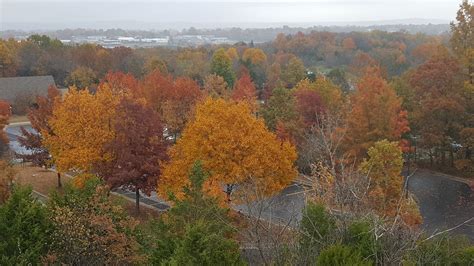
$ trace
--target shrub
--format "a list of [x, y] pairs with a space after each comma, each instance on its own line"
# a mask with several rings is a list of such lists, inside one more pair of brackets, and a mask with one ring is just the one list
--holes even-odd
[[135, 224], [119, 206], [114, 206], [108, 196], [108, 189], [100, 184], [97, 179], [91, 179], [86, 181], [83, 188], [66, 187], [64, 195], [53, 195], [49, 208], [52, 222], [51, 247], [47, 262], [53, 264], [90, 265], [117, 264], [134, 264], [142, 261], [138, 254], [138, 245], [133, 234]]
[[334, 245], [322, 250], [317, 260], [317, 265], [329, 265], [333, 266], [352, 265], [356, 266], [357, 265], [372, 265], [372, 263], [365, 261], [359, 252], [348, 246], [342, 245]]
[[42, 256], [46, 255], [50, 224], [48, 220], [47, 210], [31, 196], [31, 188], [15, 186], [9, 199], [0, 208], [0, 265], [35, 265], [40, 264]]
[[327, 213], [325, 207], [320, 204], [309, 203], [304, 210], [302, 219], [301, 224], [301, 244], [305, 247], [309, 247], [317, 243], [321, 242], [321, 240], [326, 239], [329, 235], [335, 228], [335, 222], [333, 218]]
[[474, 249], [470, 244], [468, 238], [457, 236], [453, 236], [446, 234], [429, 240], [425, 240], [419, 243], [414, 251], [408, 254], [408, 258], [405, 262], [406, 265], [471, 265], [474, 261]]
[[355, 221], [348, 227], [347, 234], [348, 235], [347, 244], [356, 250], [360, 252], [361, 256], [366, 259], [370, 259], [370, 258], [375, 256], [379, 249], [380, 248], [375, 237], [374, 233], [372, 233], [372, 228], [369, 222], [363, 221]]

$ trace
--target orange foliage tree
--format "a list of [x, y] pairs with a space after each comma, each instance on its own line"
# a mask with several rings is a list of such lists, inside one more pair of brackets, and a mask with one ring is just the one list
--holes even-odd
[[180, 134], [196, 102], [200, 99], [202, 94], [199, 86], [196, 81], [186, 77], [181, 77], [174, 80], [171, 75], [161, 73], [158, 69], [145, 76], [143, 81], [136, 94], [138, 98], [144, 98], [149, 106], [158, 112], [164, 123], [169, 133], [175, 137]]
[[254, 65], [258, 65], [262, 64], [266, 62], [267, 58], [266, 54], [260, 49], [258, 48], [247, 48], [244, 52], [242, 56], [242, 60], [245, 62], [246, 62], [250, 63]]
[[137, 93], [138, 97], [144, 98], [151, 107], [158, 111], [162, 111], [162, 105], [166, 96], [166, 92], [172, 91], [174, 85], [173, 83], [173, 79], [171, 75], [162, 73], [160, 70], [156, 69], [144, 77], [142, 82]]
[[379, 63], [373, 58], [368, 54], [363, 52], [358, 52], [354, 58], [353, 59], [351, 64], [349, 68], [351, 72], [355, 74], [356, 75], [360, 76], [364, 75], [368, 68], [378, 67]]
[[297, 173], [294, 164], [297, 155], [294, 147], [288, 142], [282, 142], [272, 133], [267, 130], [263, 121], [254, 117], [250, 112], [249, 106], [245, 103], [234, 103], [220, 99], [214, 100], [209, 98], [196, 107], [196, 113], [194, 118], [186, 127], [176, 145], [169, 151], [170, 161], [164, 165], [161, 179], [158, 188], [159, 195], [166, 196], [171, 192], [178, 196], [182, 196], [182, 190], [189, 182], [188, 175], [194, 163], [199, 160], [202, 164], [204, 170], [210, 173], [209, 178], [205, 181], [204, 188], [206, 192], [222, 199], [227, 195], [228, 201], [236, 185], [251, 185], [263, 194], [270, 195], [284, 188], [296, 177]]
[[95, 95], [86, 90], [80, 91], [74, 88], [71, 88], [61, 103], [54, 106], [53, 114], [49, 122], [52, 131], [43, 130], [41, 133], [44, 137], [44, 142], [46, 147], [52, 156], [59, 172], [63, 172], [71, 170], [76, 170], [82, 172], [90, 172], [93, 168], [94, 164], [102, 160], [107, 160], [109, 156], [105, 155], [104, 144], [112, 140], [114, 134], [111, 127], [115, 112], [116, 106], [119, 102], [119, 98], [113, 94], [111, 89], [107, 86], [102, 86]]
[[407, 113], [401, 107], [401, 101], [397, 96], [395, 92], [380, 75], [378, 69], [371, 69], [368, 70], [358, 84], [356, 93], [352, 96], [352, 109], [348, 116], [348, 128], [346, 136], [348, 154], [359, 159], [365, 157], [367, 151], [375, 142], [383, 139], [387, 139], [391, 141], [400, 141], [402, 134], [409, 131]]
[[345, 51], [351, 51], [357, 48], [357, 46], [354, 41], [353, 38], [349, 37], [345, 38], [344, 38], [342, 42], [342, 46]]

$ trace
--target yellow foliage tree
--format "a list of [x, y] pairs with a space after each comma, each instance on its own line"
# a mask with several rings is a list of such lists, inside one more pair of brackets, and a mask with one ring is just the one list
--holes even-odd
[[265, 53], [261, 49], [257, 48], [247, 48], [244, 52], [242, 58], [243, 61], [245, 62], [249, 62], [254, 65], [259, 65], [264, 63], [267, 61], [267, 57]]
[[411, 225], [421, 224], [421, 217], [419, 211], [415, 202], [409, 198], [403, 197], [403, 178], [401, 174], [403, 164], [402, 151], [397, 142], [390, 142], [386, 139], [375, 143], [368, 151], [369, 158], [365, 160], [360, 167], [362, 173], [367, 174], [370, 178], [369, 197], [370, 203], [374, 209], [381, 215], [390, 217], [394, 217], [400, 215], [405, 222]]
[[41, 132], [44, 136], [44, 143], [50, 152], [59, 171], [64, 172], [70, 170], [76, 170], [82, 172], [88, 172], [93, 169], [94, 164], [102, 160], [107, 160], [107, 156], [104, 152], [104, 144], [110, 141], [113, 137], [114, 133], [111, 129], [111, 122], [114, 116], [115, 108], [119, 101], [119, 96], [113, 94], [110, 88], [104, 84], [95, 95], [86, 90], [80, 91], [71, 87], [61, 103], [57, 102], [54, 107], [53, 111], [53, 115], [49, 122], [53, 132]]
[[294, 163], [297, 156], [295, 149], [289, 142], [282, 142], [272, 133], [266, 129], [263, 120], [255, 118], [251, 113], [249, 106], [245, 103], [235, 103], [221, 99], [208, 99], [197, 106], [194, 119], [188, 123], [176, 145], [172, 147], [169, 154], [171, 159], [164, 167], [158, 189], [159, 195], [166, 196], [171, 192], [179, 198], [182, 194], [182, 190], [189, 182], [188, 176], [193, 165], [197, 160], [201, 161], [203, 168], [210, 174], [209, 178], [205, 181], [204, 188], [208, 194], [224, 199], [226, 195], [228, 200], [236, 185], [250, 185], [264, 195], [269, 195], [284, 188], [296, 177], [297, 173]]
[[239, 55], [236, 48], [235, 47], [232, 47], [228, 48], [226, 52], [229, 57], [232, 61], [237, 60], [239, 59]]

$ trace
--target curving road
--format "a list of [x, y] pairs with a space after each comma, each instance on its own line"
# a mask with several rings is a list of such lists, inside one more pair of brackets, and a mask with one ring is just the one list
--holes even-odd
[[[419, 204], [421, 213], [424, 220], [423, 227], [430, 233], [435, 232], [454, 227], [466, 221], [474, 216], [474, 186], [470, 187], [465, 181], [443, 174], [418, 168], [409, 180], [408, 184], [408, 188], [415, 196]], [[301, 218], [301, 214], [304, 207], [304, 200], [303, 189], [300, 185], [294, 184], [285, 189], [277, 195], [264, 201], [246, 206], [234, 206], [235, 210], [265, 219], [281, 223], [297, 224]], [[19, 153], [28, 152], [20, 147], [17, 141], [17, 137], [20, 133], [20, 125], [6, 127], [7, 134], [10, 140], [10, 149]], [[149, 197], [144, 195], [141, 201], [162, 211], [167, 209], [167, 204], [154, 193]], [[465, 224], [451, 232], [466, 235], [474, 242], [474, 220], [469, 223]], [[121, 190], [117, 190], [118, 193], [131, 198], [135, 198], [135, 193]], [[30, 126], [24, 126], [28, 130], [32, 130]]]
[[[471, 186], [464, 182], [461, 182], [447, 175], [440, 173], [423, 169], [418, 169], [410, 179], [408, 185], [409, 190], [415, 195], [419, 203], [420, 210], [423, 217], [423, 226], [429, 233], [455, 227], [474, 217], [474, 186]], [[455, 233], [467, 235], [474, 242], [474, 220], [452, 231]]]

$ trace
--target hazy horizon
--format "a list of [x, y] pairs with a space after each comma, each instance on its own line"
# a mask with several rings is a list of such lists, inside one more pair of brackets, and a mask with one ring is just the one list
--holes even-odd
[[358, 1], [351, 0], [319, 1], [302, 0], [291, 2], [274, 0], [270, 1], [253, 1], [231, 0], [209, 1], [186, 0], [172, 2], [168, 1], [161, 1], [143, 0], [135, 2], [128, 2], [113, 0], [86, 0], [82, 1], [72, 0], [0, 0], [1, 17], [0, 22], [0, 30], [14, 29], [19, 30], [51, 30], [67, 28], [92, 28], [101, 29], [114, 28], [137, 29], [179, 29], [192, 27], [205, 28], [240, 27], [248, 28], [289, 26], [338, 25], [344, 25], [397, 24], [442, 24], [454, 20], [456, 11], [460, 2], [456, 0], [444, 0], [432, 1], [424, 0], [415, 2], [406, 0], [394, 1], [384, 0], [376, 1], [372, 0]]

